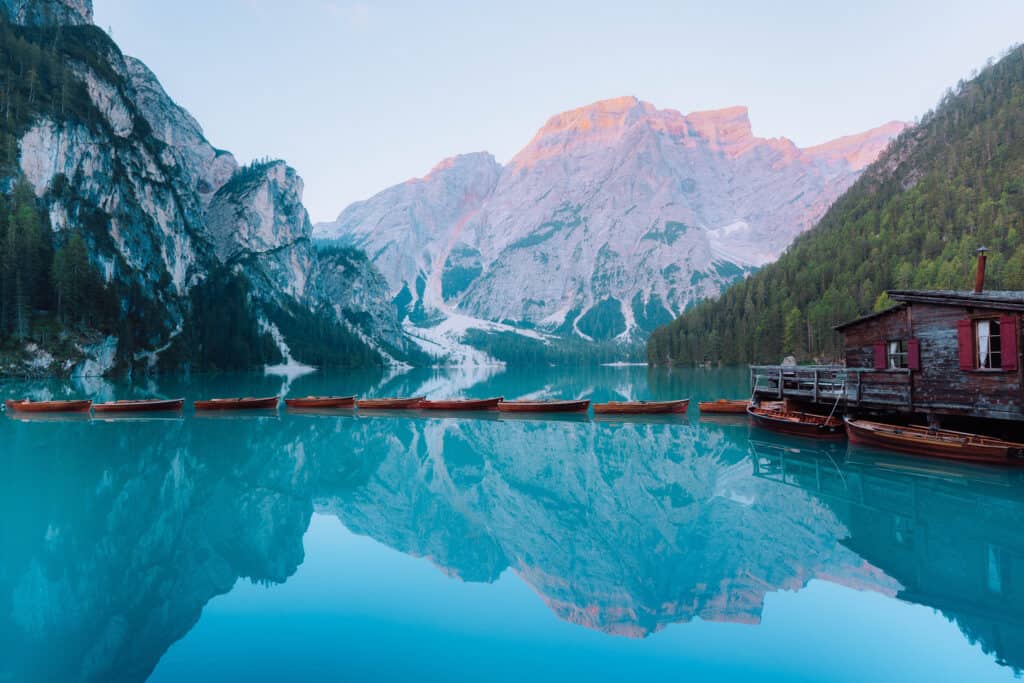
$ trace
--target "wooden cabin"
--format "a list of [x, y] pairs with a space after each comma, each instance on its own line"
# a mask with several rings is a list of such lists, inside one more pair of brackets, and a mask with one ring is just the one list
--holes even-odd
[[984, 254], [980, 255], [978, 282], [974, 291], [891, 290], [887, 293], [896, 306], [837, 326], [844, 339], [844, 366], [802, 367], [763, 366], [753, 368], [754, 393], [760, 397], [789, 399], [829, 408], [835, 406], [849, 413], [898, 413], [915, 415], [935, 425], [947, 416], [1024, 421], [1024, 382], [1021, 367], [1021, 316], [1024, 311], [1024, 291], [983, 291]]

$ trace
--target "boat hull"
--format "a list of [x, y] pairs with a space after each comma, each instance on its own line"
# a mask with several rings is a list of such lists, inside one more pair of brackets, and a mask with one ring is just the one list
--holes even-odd
[[278, 405], [280, 397], [249, 398], [213, 399], [208, 400], [196, 401], [194, 405], [195, 410], [200, 411], [256, 410], [262, 410], [275, 409]]
[[501, 401], [497, 406], [499, 411], [511, 413], [584, 413], [590, 408], [590, 400], [571, 400], [569, 401]]
[[420, 403], [418, 407], [422, 410], [465, 411], [496, 410], [504, 398], [499, 397], [484, 399], [448, 400], [429, 401], [425, 400]]
[[846, 424], [850, 440], [853, 444], [912, 455], [969, 462], [1008, 465], [1020, 467], [1024, 465], [1024, 444], [1008, 442], [962, 433], [940, 430], [931, 431], [917, 427], [903, 427], [867, 421], [847, 419]]
[[631, 415], [676, 414], [683, 414], [687, 412], [689, 404], [689, 399], [681, 400], [657, 402], [612, 402], [594, 405], [594, 414]]
[[359, 409], [376, 410], [401, 410], [416, 409], [423, 400], [423, 397], [410, 397], [406, 398], [391, 398], [369, 399], [360, 399], [356, 401], [356, 405]]
[[13, 412], [34, 414], [45, 413], [84, 413], [89, 411], [92, 406], [92, 400], [58, 401], [39, 401], [17, 400], [6, 400], [7, 411]]
[[346, 397], [311, 397], [293, 398], [285, 399], [286, 406], [290, 408], [309, 409], [313, 408], [320, 409], [333, 409], [354, 408], [356, 401], [355, 396], [348, 396]]
[[99, 414], [115, 414], [149, 412], [167, 412], [180, 411], [184, 405], [184, 398], [180, 399], [158, 400], [124, 401], [94, 404], [93, 411]]
[[745, 414], [750, 404], [748, 400], [732, 400], [720, 399], [715, 401], [701, 402], [698, 405], [701, 413], [710, 414]]
[[787, 435], [818, 439], [839, 440], [845, 438], [846, 434], [843, 422], [836, 418], [827, 418], [799, 413], [788, 413], [780, 411], [765, 410], [751, 406], [746, 410], [756, 426]]

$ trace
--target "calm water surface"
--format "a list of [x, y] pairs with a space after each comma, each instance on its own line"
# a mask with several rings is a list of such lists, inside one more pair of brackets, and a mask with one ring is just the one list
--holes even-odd
[[[701, 419], [695, 408], [689, 417], [605, 421], [565, 418], [508, 419], [497, 415], [264, 415], [131, 420], [0, 420], [0, 681], [710, 681], [980, 681], [1013, 679], [1024, 663], [1024, 482], [1015, 472], [950, 466], [843, 446], [828, 447], [751, 430], [743, 419]], [[6, 383], [2, 395], [128, 397], [352, 393], [617, 399], [746, 396], [746, 370], [650, 372], [644, 367], [539, 372], [476, 370], [307, 375], [292, 382], [265, 376], [198, 377], [131, 384]]]

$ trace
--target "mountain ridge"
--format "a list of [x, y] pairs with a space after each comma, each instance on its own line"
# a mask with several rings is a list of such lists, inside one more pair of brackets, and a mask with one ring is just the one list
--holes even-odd
[[[525, 146], [502, 166], [487, 151], [453, 156], [439, 162], [431, 171], [348, 206], [335, 221], [315, 225], [316, 238], [364, 249], [385, 276], [401, 320], [411, 336], [430, 337], [435, 345], [457, 347], [471, 328], [485, 330], [498, 324], [548, 337], [619, 343], [637, 339], [700, 299], [716, 295], [722, 287], [771, 260], [798, 234], [811, 224], [904, 124], [894, 122], [802, 150], [788, 139], [755, 137], [746, 106], [683, 114], [628, 96], [600, 101], [551, 116]], [[437, 324], [454, 316], [463, 321], [439, 334]]]

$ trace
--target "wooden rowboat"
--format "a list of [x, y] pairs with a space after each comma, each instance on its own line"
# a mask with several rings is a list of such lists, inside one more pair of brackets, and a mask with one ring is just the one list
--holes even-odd
[[688, 412], [689, 399], [682, 400], [655, 402], [642, 401], [628, 402], [611, 402], [595, 404], [594, 409], [595, 414], [682, 414]]
[[915, 455], [943, 458], [965, 461], [1024, 466], [1024, 444], [1005, 441], [990, 437], [961, 432], [913, 426], [901, 426], [847, 418], [846, 425], [850, 441], [855, 444]]
[[501, 401], [497, 406], [499, 411], [514, 413], [567, 413], [586, 412], [589, 408], [590, 400], [564, 400], [562, 401]]
[[416, 409], [425, 398], [420, 396], [418, 397], [396, 398], [358, 399], [356, 402], [357, 407], [361, 409], [394, 410]]
[[747, 412], [757, 426], [774, 431], [790, 435], [824, 439], [843, 439], [845, 434], [844, 422], [840, 418], [816, 415], [808, 413], [765, 408], [754, 406], [748, 406]]
[[197, 401], [193, 404], [196, 411], [203, 411], [244, 410], [258, 410], [275, 409], [278, 405], [280, 398], [277, 396], [258, 398], [249, 397], [241, 398], [219, 398]]
[[290, 408], [309, 408], [327, 409], [354, 408], [356, 400], [354, 396], [350, 396], [342, 397], [338, 396], [330, 397], [309, 396], [298, 398], [285, 398], [285, 405]]
[[29, 399], [6, 400], [6, 409], [11, 412], [32, 413], [79, 413], [88, 412], [92, 406], [92, 400], [48, 401], [33, 401]]
[[751, 402], [746, 399], [733, 400], [729, 399], [717, 399], [719, 400], [700, 402], [698, 405], [701, 413], [718, 414], [744, 414]]
[[484, 399], [465, 399], [421, 401], [418, 408], [424, 410], [468, 411], [493, 410], [497, 410], [499, 403], [503, 402], [503, 397], [495, 397]]
[[93, 404], [93, 410], [97, 413], [125, 413], [178, 411], [182, 409], [185, 398], [177, 399], [155, 399], [133, 400], [123, 400], [112, 402]]

